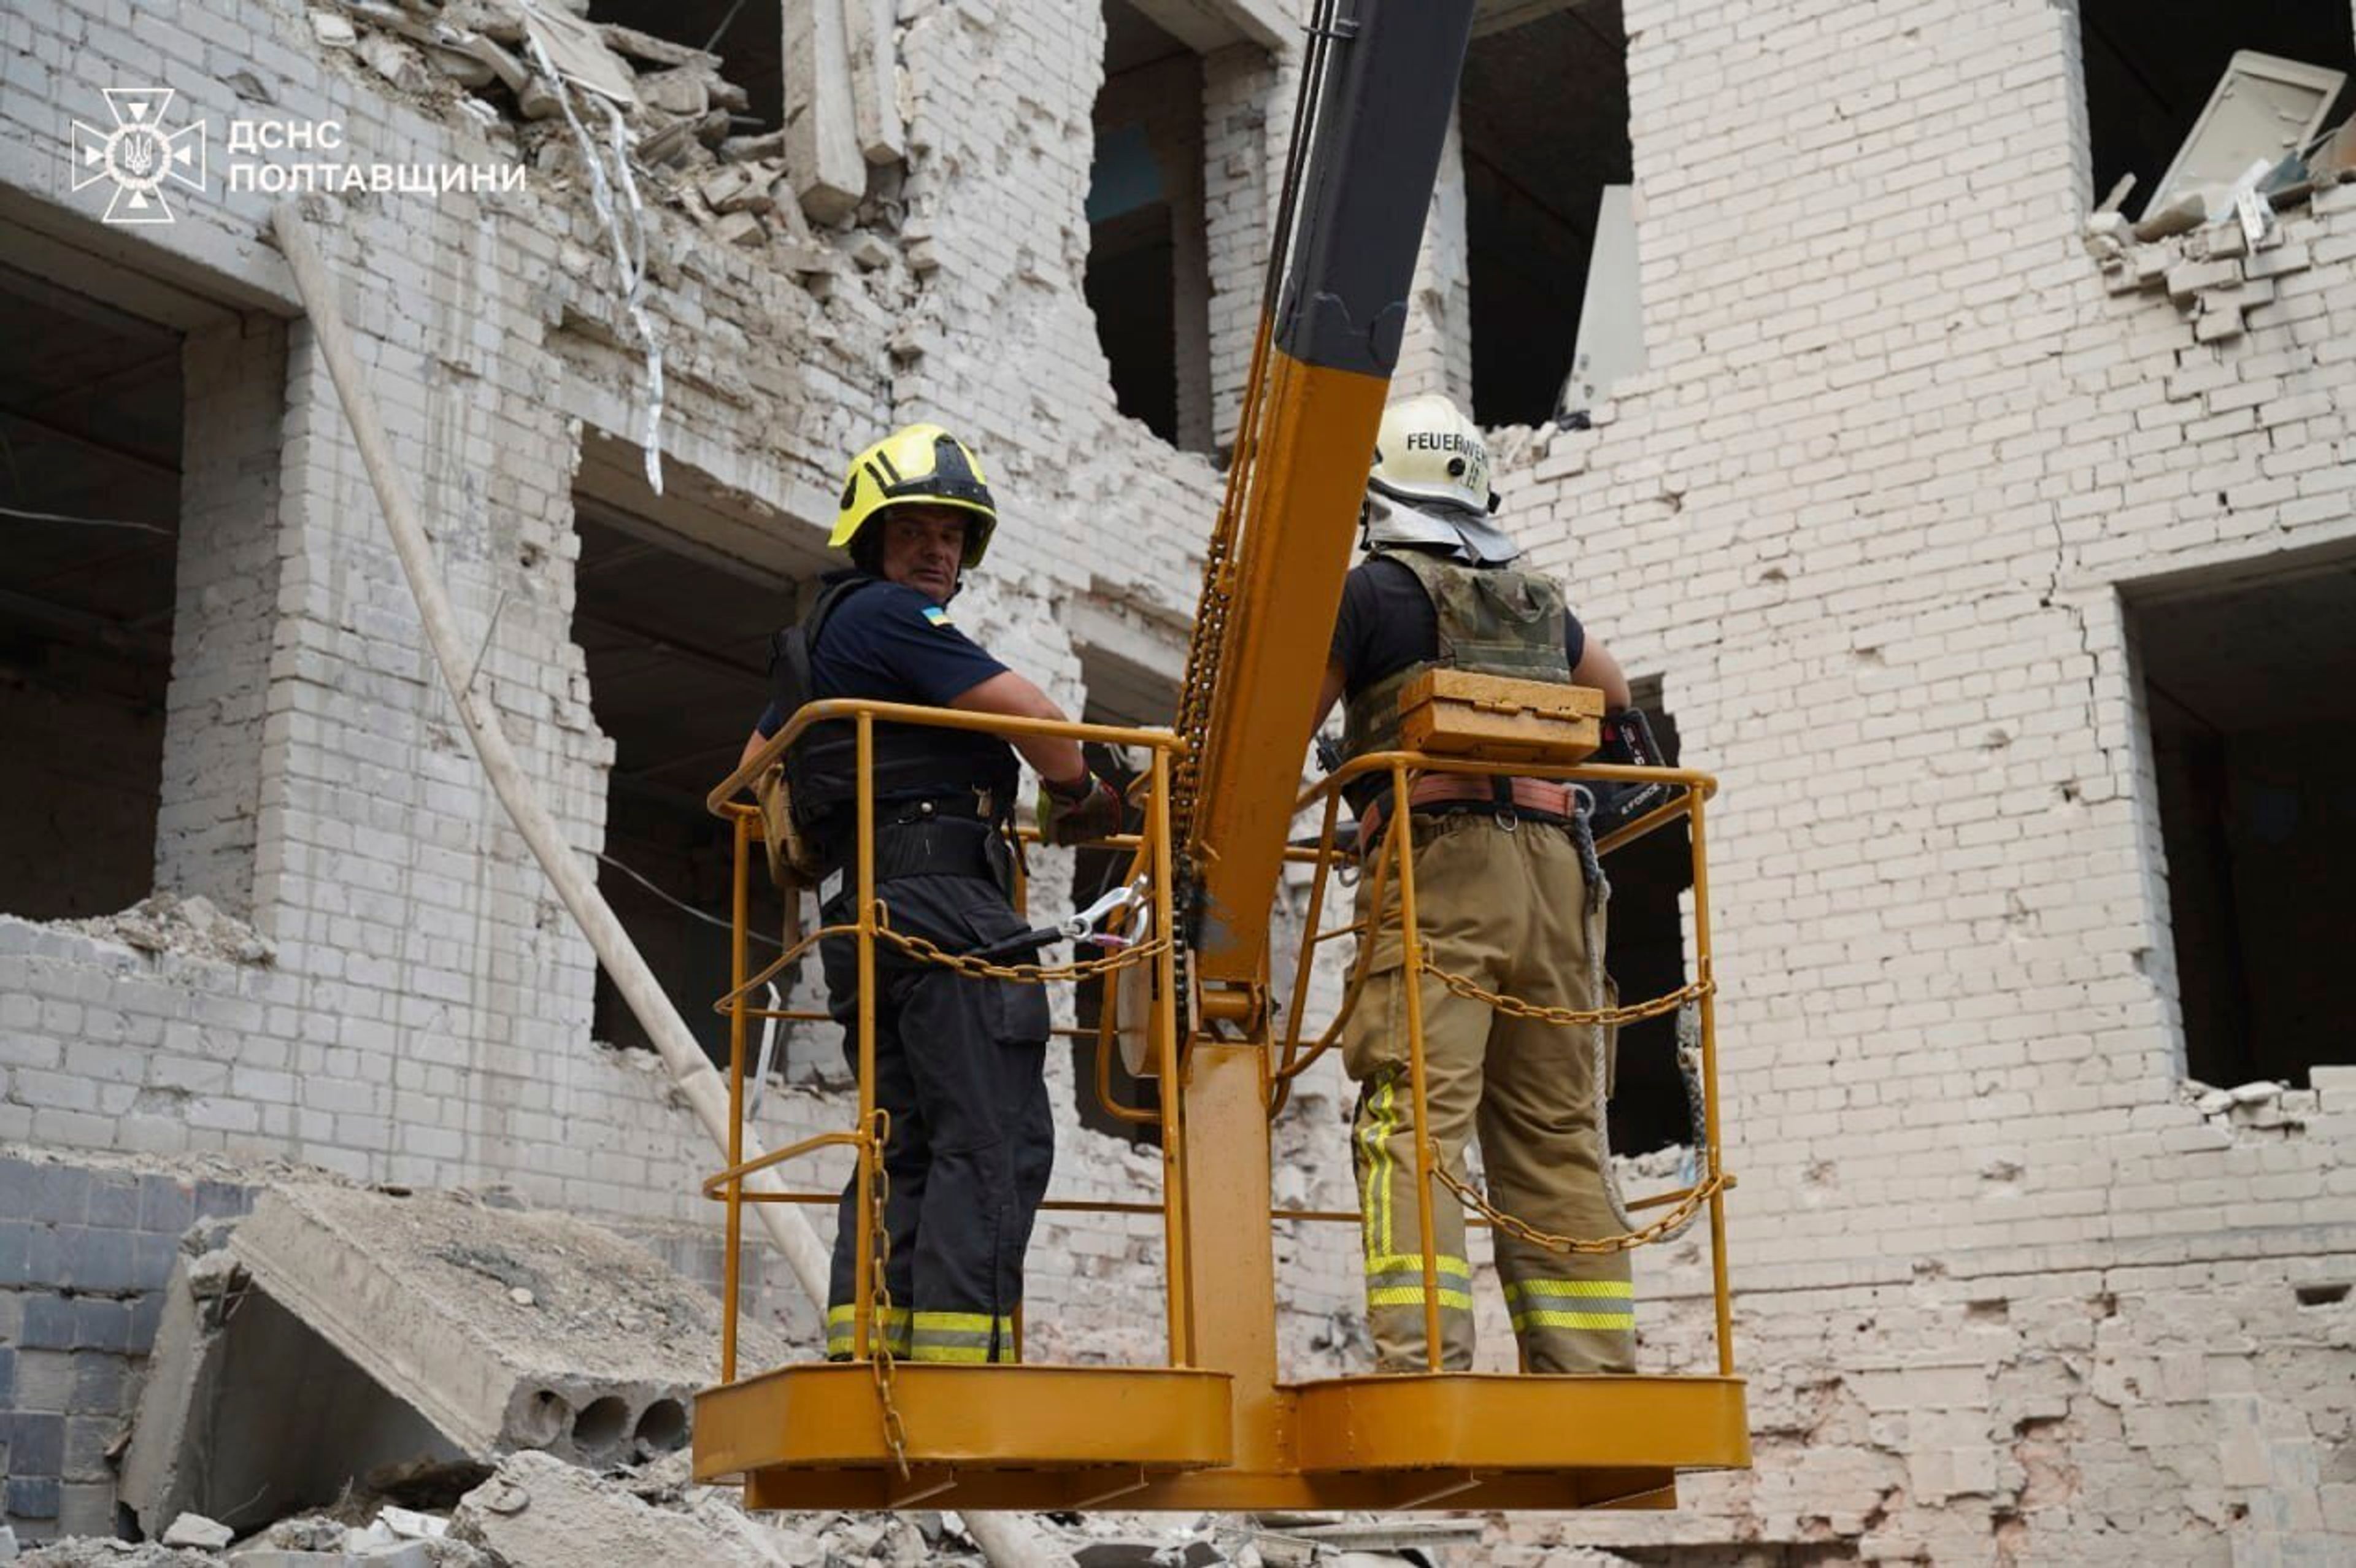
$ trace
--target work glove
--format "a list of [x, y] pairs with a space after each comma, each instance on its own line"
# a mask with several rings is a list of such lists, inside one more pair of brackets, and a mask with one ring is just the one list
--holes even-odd
[[1117, 785], [1092, 773], [1084, 773], [1079, 779], [1062, 784], [1044, 779], [1035, 809], [1042, 842], [1053, 846], [1066, 847], [1092, 842], [1119, 833], [1123, 826], [1124, 800]]

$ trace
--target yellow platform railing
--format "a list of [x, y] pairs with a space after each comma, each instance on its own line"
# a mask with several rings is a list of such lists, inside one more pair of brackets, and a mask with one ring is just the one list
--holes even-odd
[[[1114, 958], [1060, 966], [1016, 964], [977, 967], [1017, 979], [1079, 978], [1151, 961], [1159, 971], [1156, 992], [1165, 1014], [1156, 1030], [1164, 1083], [1177, 1081], [1175, 948], [1168, 804], [1171, 759], [1184, 744], [1167, 731], [966, 712], [869, 700], [832, 699], [807, 704], [706, 798], [709, 809], [731, 822], [733, 831], [731, 988], [714, 1006], [730, 1019], [731, 1163], [704, 1180], [703, 1195], [725, 1202], [722, 1382], [735, 1380], [744, 1202], [839, 1203], [841, 1194], [787, 1189], [757, 1194], [744, 1190], [745, 1178], [825, 1147], [847, 1145], [856, 1149], [857, 1211], [865, 1218], [856, 1242], [851, 1359], [890, 1355], [875, 1328], [882, 1236], [878, 1184], [889, 1125], [874, 1102], [876, 946], [892, 942], [918, 958], [967, 968], [956, 955], [924, 955], [925, 944], [891, 931], [874, 876], [875, 803], [871, 787], [875, 725], [882, 722], [1139, 748], [1148, 756], [1145, 831], [1105, 841], [1132, 850], [1130, 878], [1151, 876], [1151, 940]], [[750, 882], [755, 848], [765, 841], [761, 813], [735, 798], [813, 726], [836, 720], [854, 725], [857, 792], [853, 859], [856, 918], [802, 933], [756, 973], [748, 973]], [[857, 1116], [851, 1129], [814, 1136], [747, 1162], [743, 1156], [747, 1029], [754, 1019], [817, 1022], [828, 1014], [753, 1006], [751, 996], [825, 938], [853, 937], [861, 997], [857, 1027]], [[1153, 1205], [1050, 1200], [1042, 1206], [1054, 1211], [1162, 1213], [1170, 1263], [1165, 1292], [1170, 1366], [1183, 1367], [1189, 1261], [1183, 1216], [1182, 1096], [1165, 1093], [1158, 1111], [1141, 1113], [1113, 1104], [1099, 1066], [1098, 1087], [1114, 1114], [1159, 1125], [1164, 1162], [1163, 1200]], [[1098, 1032], [1100, 1054], [1108, 1046], [1108, 1029]], [[1017, 902], [1028, 893], [1018, 869]]]
[[[954, 1485], [970, 1507], [1023, 1506], [1063, 1494], [1040, 1477], [1059, 1465], [1093, 1477], [1073, 1483], [1086, 1496], [1100, 1483], [1140, 1507], [1413, 1506], [1403, 1499], [1463, 1498], [1471, 1507], [1664, 1506], [1676, 1469], [1748, 1464], [1740, 1381], [1733, 1374], [1704, 808], [1716, 784], [1689, 769], [1488, 763], [1395, 751], [1357, 758], [1306, 790], [1296, 809], [1322, 814], [1315, 840], [1293, 845], [1287, 859], [1314, 868], [1290, 1007], [1239, 1039], [1227, 1024], [1191, 1041], [1182, 1027], [1171, 782], [1185, 743], [1169, 731], [833, 699], [802, 709], [709, 795], [706, 805], [733, 827], [733, 941], [730, 990], [714, 1004], [729, 1019], [730, 1163], [701, 1185], [725, 1207], [722, 1386], [709, 1392], [715, 1424], [707, 1453], [701, 1395], [698, 1475], [742, 1472], [765, 1506], [890, 1506]], [[1337, 843], [1344, 787], [1385, 774], [1396, 801], [1433, 773], [1655, 784], [1671, 791], [1658, 808], [1600, 839], [1604, 856], [1665, 827], [1689, 824], [1696, 959], [1692, 982], [1667, 997], [1610, 1009], [1612, 1022], [1660, 1015], [1689, 1002], [1697, 1013], [1704, 1147], [1682, 1189], [1625, 1203], [1658, 1218], [1615, 1237], [1547, 1238], [1490, 1208], [1482, 1195], [1440, 1167], [1429, 1136], [1420, 987], [1445, 977], [1430, 967], [1417, 923], [1411, 810], [1387, 814], [1381, 842], [1355, 852]], [[1112, 975], [1151, 965], [1151, 1017], [1124, 1018], [1112, 985], [1093, 1029], [1057, 1029], [1066, 1038], [1093, 1038], [1098, 1100], [1117, 1117], [1155, 1126], [1162, 1145], [1162, 1190], [1154, 1201], [1047, 1199], [1043, 1210], [1161, 1215], [1167, 1258], [1164, 1369], [1130, 1368], [1119, 1396], [1102, 1379], [1120, 1369], [1013, 1368], [1009, 1376], [1037, 1380], [1039, 1419], [1026, 1424], [1014, 1382], [979, 1407], [953, 1389], [959, 1369], [910, 1369], [900, 1400], [924, 1407], [916, 1425], [940, 1429], [909, 1443], [894, 1406], [884, 1295], [881, 1187], [888, 1131], [875, 1101], [876, 1018], [873, 1006], [879, 949], [890, 945], [920, 961], [1026, 982]], [[1202, 1095], [1192, 1049], [1258, 1060], [1258, 1108], [1271, 1123], [1287, 1103], [1291, 1084], [1336, 1041], [1366, 981], [1371, 934], [1363, 920], [1322, 929], [1332, 877], [1355, 864], [1372, 880], [1368, 919], [1381, 918], [1385, 879], [1397, 877], [1408, 1021], [1429, 1374], [1290, 1382], [1190, 1319], [1269, 1238], [1248, 1244], [1220, 1225], [1189, 1226], [1190, 1176], [1216, 1191], [1253, 1121], [1250, 1067], [1233, 1096], [1189, 1112]], [[1128, 853], [1126, 882], [1151, 878], [1151, 926], [1147, 938], [1109, 959], [1063, 965], [974, 963], [894, 931], [874, 874], [877, 805], [870, 787], [878, 723], [1101, 742], [1140, 749], [1147, 763], [1131, 804], [1143, 806], [1141, 830], [1098, 842]], [[1462, 1200], [1478, 1224], [1508, 1225], [1558, 1250], [1619, 1251], [1653, 1241], [1706, 1212], [1710, 1234], [1717, 1377], [1491, 1377], [1441, 1373], [1432, 1203]], [[758, 1200], [836, 1205], [840, 1190], [747, 1189], [748, 1177], [829, 1147], [853, 1150], [856, 1239], [851, 1359], [873, 1372], [885, 1445], [807, 1437], [812, 1419], [840, 1422], [853, 1409], [837, 1380], [851, 1368], [781, 1368], [738, 1385], [743, 1204]], [[756, 971], [748, 947], [751, 877], [765, 841], [760, 812], [739, 798], [787, 749], [819, 722], [851, 726], [858, 776], [852, 912], [798, 933], [789, 899], [786, 948]], [[763, 1006], [755, 996], [819, 942], [848, 938], [855, 945], [861, 1002], [854, 1035], [858, 1105], [851, 1124], [746, 1160], [744, 1155], [748, 1030], [754, 1020], [824, 1021], [818, 1010]], [[1161, 1091], [1152, 1108], [1118, 1104], [1108, 1089], [1117, 1033], [1141, 1029]], [[1335, 1015], [1312, 1030], [1305, 1017], [1312, 971], [1322, 951], [1345, 934], [1362, 941]], [[1127, 1448], [1093, 1433], [1087, 1413], [1109, 1396], [1158, 1401]], [[1280, 1221], [1360, 1223], [1355, 1211], [1278, 1207], [1258, 1197], [1272, 1229]], [[897, 1483], [847, 1478], [860, 1466], [897, 1469]]]

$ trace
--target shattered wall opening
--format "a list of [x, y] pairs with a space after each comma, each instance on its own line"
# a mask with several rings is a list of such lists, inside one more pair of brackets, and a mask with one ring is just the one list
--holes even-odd
[[[598, 880], [616, 913], [715, 1062], [728, 1061], [728, 1026], [708, 1005], [730, 988], [733, 843], [729, 826], [705, 811], [704, 796], [733, 767], [768, 697], [767, 658], [769, 636], [793, 618], [792, 581], [684, 540], [586, 496], [576, 498], [581, 544], [573, 633], [586, 657], [593, 712], [616, 750], [608, 784], [605, 847]], [[599, 971], [592, 1025], [596, 1039], [630, 1050], [652, 1046], [608, 976]], [[781, 898], [757, 862], [751, 881], [751, 962], [756, 966], [775, 953], [784, 912]]]
[[729, 83], [744, 91], [747, 101], [742, 106], [717, 105], [729, 110], [730, 134], [742, 135], [774, 131], [783, 123], [783, 0], [592, 0], [587, 11], [591, 21], [622, 27], [717, 58]]
[[[1605, 865], [1612, 891], [1608, 912], [1608, 966], [1623, 1002], [1669, 994], [1687, 983], [1682, 903], [1692, 884], [1689, 836], [1684, 822], [1664, 827], [1614, 853]], [[1611, 1147], [1617, 1155], [1633, 1156], [1690, 1142], [1690, 1124], [1676, 1056], [1676, 1018], [1674, 1014], [1623, 1027], [1619, 1031], [1610, 1111]], [[1644, 712], [1668, 766], [1679, 765], [1681, 745], [1676, 720], [1665, 706], [1662, 678], [1649, 676], [1632, 682], [1634, 705]]]
[[183, 411], [181, 334], [48, 280], [0, 266], [0, 912], [42, 920], [116, 912], [145, 895], [154, 884], [180, 525]]
[[[1597, 275], [1612, 295], [1589, 330], [1630, 336], [1640, 352], [1633, 265], [1633, 227], [1626, 192], [1633, 180], [1625, 36], [1620, 0], [1587, 0], [1515, 26], [1474, 37], [1467, 54], [1458, 101], [1465, 177], [1473, 417], [1484, 426], [1539, 423], [1560, 409], [1581, 339], [1591, 260], [1611, 257], [1615, 263]], [[1623, 342], [1586, 344], [1602, 389], [1631, 352]]]
[[2157, 781], [2188, 1073], [2204, 1083], [2230, 1087], [2258, 1078], [2306, 1087], [2310, 1067], [2356, 1061], [2348, 1040], [2338, 955], [2356, 940], [2356, 891], [2345, 874], [2356, 859], [2356, 562], [2345, 557], [2289, 574], [2170, 586], [2132, 595], [2129, 603]]
[[1205, 106], [1201, 56], [1122, 0], [1107, 0], [1105, 80], [1094, 108], [1096, 144], [1086, 210], [1091, 236], [1084, 288], [1109, 367], [1117, 407], [1173, 444], [1190, 451], [1208, 451], [1212, 444], [1208, 304], [1209, 270], [1203, 173]]
[[[2264, 5], [2220, 6], [2202, 0], [2081, 0], [2079, 11], [2094, 195], [2099, 200], [2124, 174], [2137, 176], [2125, 210], [2141, 213], [2202, 115], [2236, 51], [2248, 50], [2356, 76], [2356, 35], [2345, 0], [2275, 0]], [[2326, 128], [2344, 118], [2351, 97], [2343, 90], [2337, 109], [2324, 115]], [[2273, 158], [2297, 150], [2278, 139], [2268, 150]]]

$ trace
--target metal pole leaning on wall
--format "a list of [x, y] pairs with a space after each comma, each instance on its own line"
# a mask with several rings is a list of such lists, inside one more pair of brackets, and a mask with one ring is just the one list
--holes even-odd
[[[294, 279], [417, 606], [434, 656], [494, 791], [626, 1001], [652, 1040], [674, 1084], [724, 1156], [731, 1147], [729, 1093], [533, 789], [491, 707], [466, 684], [468, 656], [425, 533], [356, 356], [327, 270], [306, 229], [296, 203], [289, 201], [273, 210], [273, 231]], [[828, 1288], [829, 1253], [805, 1219], [788, 1203], [759, 1202], [754, 1210], [823, 1319]], [[968, 1515], [968, 1530], [997, 1568], [1044, 1568], [1066, 1558], [1051, 1551], [1015, 1516]], [[776, 1173], [766, 1169], [746, 1179], [755, 1191], [784, 1190]], [[748, 1137], [742, 1146], [742, 1158], [757, 1158], [762, 1150]]]

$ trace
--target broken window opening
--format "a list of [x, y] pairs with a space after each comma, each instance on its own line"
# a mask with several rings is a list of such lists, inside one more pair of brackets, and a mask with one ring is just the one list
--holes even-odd
[[[782, 0], [591, 0], [587, 14], [591, 22], [625, 27], [655, 38], [719, 57], [721, 73], [728, 84], [742, 90], [746, 101], [742, 108], [730, 109], [730, 135], [758, 134], [782, 127], [784, 91]], [[648, 60], [641, 71], [660, 69], [660, 64]]]
[[39, 920], [111, 913], [139, 901], [153, 888], [175, 613], [184, 410], [180, 334], [35, 276], [0, 266], [0, 912]]
[[[2122, 176], [2134, 174], [2136, 183], [2123, 210], [2144, 215], [2202, 118], [2237, 52], [2245, 50], [2356, 78], [2356, 36], [2346, 0], [2278, 0], [2265, 5], [2219, 6], [2205, 0], [2079, 0], [2080, 27], [2094, 198], [2100, 201]], [[2296, 150], [2296, 129], [2286, 130], [2279, 116], [2296, 112], [2303, 123], [2313, 97], [2287, 85], [2253, 80], [2242, 85], [2203, 130], [2195, 161], [2203, 168], [2179, 170], [2175, 187], [2179, 191], [2213, 179], [2230, 183], [2257, 156], [2271, 162]], [[2319, 123], [2327, 130], [2347, 116], [2351, 96], [2344, 87]]]
[[[724, 1069], [729, 1060], [729, 1021], [709, 1005], [730, 989], [734, 843], [729, 825], [705, 810], [705, 794], [732, 771], [769, 694], [767, 658], [770, 635], [793, 618], [794, 585], [772, 572], [669, 542], [655, 526], [577, 496], [579, 542], [573, 637], [584, 652], [594, 720], [614, 744], [599, 884], [616, 914], [712, 1061]], [[783, 899], [756, 859], [751, 878], [749, 966], [756, 968], [776, 955], [784, 916]], [[651, 1049], [651, 1042], [601, 966], [594, 1002], [594, 1037], [623, 1049]]]
[[1212, 447], [1206, 219], [1204, 198], [1204, 76], [1201, 57], [1123, 0], [1107, 0], [1106, 77], [1094, 109], [1096, 147], [1086, 208], [1091, 238], [1083, 287], [1109, 368], [1117, 408], [1175, 446], [1202, 453]]
[[[1623, 1001], [1633, 1002], [1671, 993], [1687, 983], [1681, 898], [1692, 886], [1690, 837], [1681, 820], [1661, 828], [1613, 853], [1604, 864], [1612, 886], [1608, 910], [1607, 965]], [[1612, 1150], [1619, 1156], [1633, 1156], [1691, 1143], [1690, 1118], [1676, 1059], [1676, 1017], [1672, 1014], [1620, 1029], [1608, 1124]], [[1632, 680], [1633, 704], [1645, 714], [1667, 766], [1678, 766], [1682, 746], [1675, 719], [1665, 707], [1662, 678], [1655, 675]]]
[[2220, 1087], [2268, 1078], [2305, 1088], [2311, 1066], [2356, 1061], [2346, 1037], [2336, 957], [2356, 935], [2356, 891], [2344, 872], [2356, 863], [2356, 562], [2344, 558], [2286, 574], [2131, 594], [2129, 614], [2153, 755], [2188, 1074]]
[[1644, 368], [1631, 193], [1633, 176], [1622, 0], [1593, 0], [1472, 39], [1458, 100], [1466, 194], [1467, 283], [1471, 322], [1473, 418], [1483, 426], [1543, 423], [1566, 409], [1581, 411], [1608, 396], [1612, 383]]

